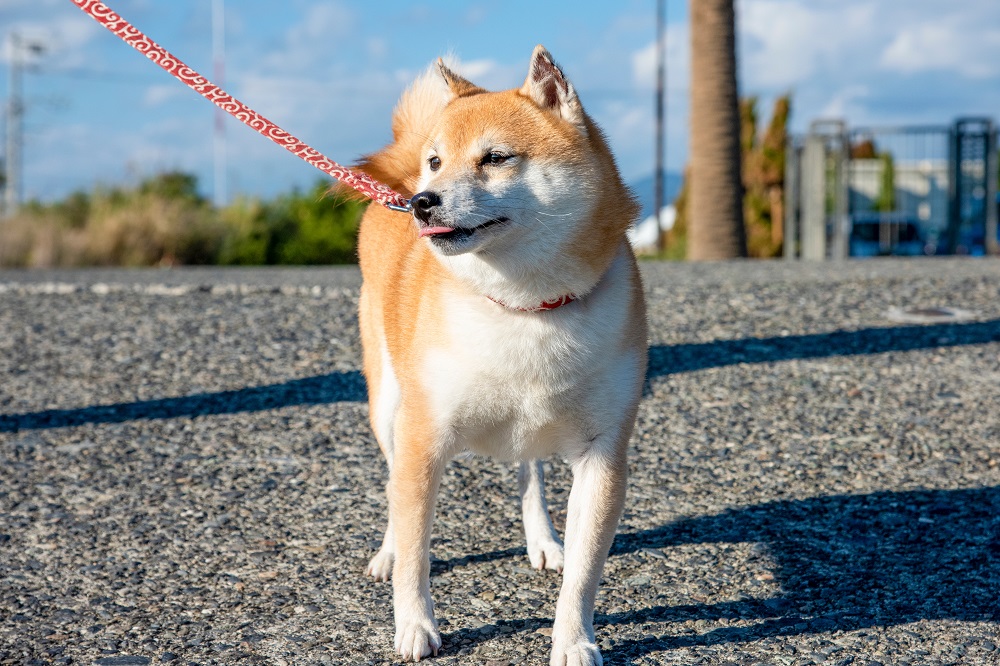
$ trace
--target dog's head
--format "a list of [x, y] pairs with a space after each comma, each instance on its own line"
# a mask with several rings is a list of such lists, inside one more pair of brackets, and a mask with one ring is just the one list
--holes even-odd
[[622, 183], [601, 132], [587, 116], [571, 83], [542, 46], [535, 48], [526, 79], [519, 89], [490, 93], [463, 78], [439, 61], [437, 66], [449, 97], [422, 148], [420, 173], [411, 202], [418, 231], [442, 258], [473, 254], [499, 268], [505, 264], [533, 265], [568, 253], [603, 270], [617, 245], [636, 212], [634, 201]]

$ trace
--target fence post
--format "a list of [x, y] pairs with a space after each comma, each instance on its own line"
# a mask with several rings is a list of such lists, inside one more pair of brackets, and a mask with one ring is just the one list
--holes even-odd
[[826, 256], [826, 142], [822, 136], [811, 134], [806, 137], [802, 152], [801, 201], [801, 258], [809, 260], [824, 260]]
[[985, 252], [989, 255], [1000, 255], [1000, 241], [998, 241], [998, 207], [1000, 203], [997, 198], [998, 177], [1000, 179], [1000, 168], [997, 141], [997, 127], [989, 121], [986, 131], [986, 147], [984, 161], [985, 189]]
[[793, 260], [798, 257], [800, 192], [801, 170], [800, 164], [801, 158], [801, 147], [796, 145], [795, 139], [789, 137], [785, 149], [784, 200], [784, 208], [783, 259]]
[[846, 131], [843, 123], [837, 123], [838, 132], [835, 139], [835, 149], [831, 151], [831, 156], [835, 161], [833, 172], [834, 183], [831, 238], [830, 257], [835, 260], [842, 260], [847, 258], [849, 254], [849, 214], [848, 207], [849, 192], [848, 187], [850, 150]]

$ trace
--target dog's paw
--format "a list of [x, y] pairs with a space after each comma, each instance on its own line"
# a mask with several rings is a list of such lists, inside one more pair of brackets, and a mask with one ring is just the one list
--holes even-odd
[[422, 658], [432, 654], [436, 657], [442, 644], [441, 639], [433, 620], [407, 622], [402, 626], [397, 626], [394, 644], [396, 652], [401, 656], [404, 661], [409, 660], [418, 661]]
[[563, 545], [555, 540], [549, 539], [527, 544], [527, 551], [530, 562], [533, 568], [540, 570], [547, 569], [562, 573], [564, 563]]
[[554, 643], [550, 659], [550, 666], [603, 666], [603, 658], [595, 643], [584, 639], [575, 643], [567, 644]]
[[369, 562], [366, 569], [366, 573], [377, 581], [385, 582], [390, 580], [393, 568], [394, 556], [393, 552], [385, 548], [381, 548], [372, 558]]

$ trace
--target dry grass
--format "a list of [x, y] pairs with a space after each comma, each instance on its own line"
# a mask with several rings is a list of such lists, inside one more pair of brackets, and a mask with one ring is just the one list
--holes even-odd
[[[0, 221], [0, 267], [156, 266], [201, 264], [342, 263], [354, 260], [354, 242], [361, 205], [323, 198], [327, 183], [318, 184], [310, 193], [286, 195], [271, 202], [241, 200], [222, 210], [216, 210], [197, 193], [194, 177], [177, 173], [157, 176], [129, 189], [103, 189], [87, 194], [79, 193], [52, 204], [29, 203], [16, 216]], [[300, 247], [325, 249], [317, 252], [288, 251]]]

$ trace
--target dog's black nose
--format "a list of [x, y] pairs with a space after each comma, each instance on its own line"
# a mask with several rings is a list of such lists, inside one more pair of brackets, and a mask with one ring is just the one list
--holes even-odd
[[438, 194], [430, 191], [426, 191], [415, 194], [410, 200], [410, 203], [413, 209], [413, 214], [420, 220], [424, 222], [428, 221], [431, 215], [433, 208], [441, 204], [441, 200]]

